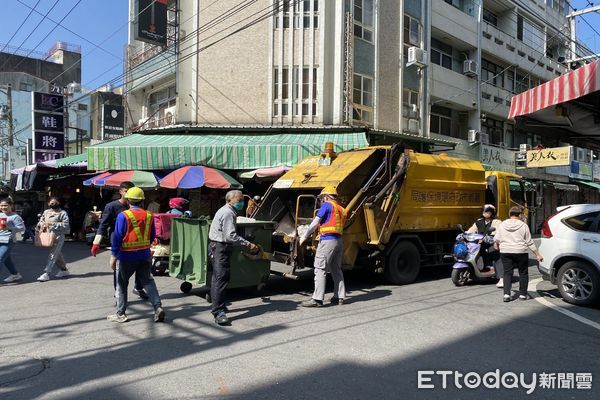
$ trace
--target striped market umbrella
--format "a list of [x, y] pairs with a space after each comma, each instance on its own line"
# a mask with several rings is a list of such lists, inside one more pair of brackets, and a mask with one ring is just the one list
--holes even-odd
[[113, 174], [109, 172], [105, 172], [98, 175], [88, 179], [83, 182], [84, 187], [85, 186], [104, 186], [104, 181]]
[[122, 171], [115, 173], [108, 177], [104, 180], [103, 185], [104, 186], [118, 187], [121, 183], [128, 181], [132, 182], [136, 186], [142, 188], [155, 188], [158, 184], [159, 179], [153, 172], [145, 171], [133, 170], [128, 171]]
[[165, 176], [160, 182], [160, 186], [164, 188], [174, 189], [178, 188], [183, 189], [193, 189], [203, 187], [207, 187], [217, 189], [239, 189], [243, 187], [242, 185], [229, 175], [222, 171], [204, 166], [186, 166], [178, 169]]

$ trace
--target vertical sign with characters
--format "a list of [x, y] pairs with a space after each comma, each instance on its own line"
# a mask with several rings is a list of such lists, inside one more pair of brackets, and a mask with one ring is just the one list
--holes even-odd
[[64, 156], [65, 145], [64, 106], [64, 96], [60, 94], [55, 94], [36, 92], [32, 92], [32, 124], [33, 136], [32, 140], [33, 148], [33, 162], [40, 162], [52, 160], [60, 158]]

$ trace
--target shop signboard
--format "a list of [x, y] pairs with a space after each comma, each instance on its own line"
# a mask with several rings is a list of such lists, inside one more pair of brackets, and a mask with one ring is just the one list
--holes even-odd
[[32, 144], [33, 162], [39, 162], [48, 161], [63, 157], [65, 149], [65, 133], [64, 96], [61, 94], [36, 92], [32, 92]]
[[572, 146], [566, 146], [564, 147], [548, 148], [531, 150], [527, 151], [527, 157], [526, 164], [527, 168], [551, 167], [558, 166], [569, 166], [571, 161]]
[[593, 167], [592, 163], [584, 162], [573, 160], [571, 163], [571, 172], [570, 177], [574, 179], [590, 181], [594, 180], [593, 179]]
[[165, 46], [167, 42], [167, 0], [136, 0], [138, 17], [135, 32], [135, 39], [141, 41], [156, 45]]
[[517, 152], [497, 147], [482, 144], [481, 147], [480, 160], [486, 170], [500, 171], [512, 173], [516, 173], [516, 164], [515, 160]]

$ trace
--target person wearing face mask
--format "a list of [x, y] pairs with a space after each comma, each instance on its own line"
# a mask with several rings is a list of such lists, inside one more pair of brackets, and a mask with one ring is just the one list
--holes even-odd
[[238, 190], [231, 190], [225, 196], [226, 204], [217, 211], [211, 223], [209, 231], [209, 257], [211, 261], [212, 269], [211, 289], [212, 305], [211, 313], [213, 314], [215, 321], [218, 325], [229, 325], [229, 320], [226, 315], [226, 291], [230, 278], [230, 259], [234, 245], [240, 245], [248, 247], [252, 253], [257, 251], [258, 247], [237, 234], [236, 227], [237, 214], [244, 208], [244, 198], [242, 192]]
[[320, 237], [315, 256], [314, 265], [314, 274], [315, 288], [311, 299], [302, 303], [302, 307], [322, 307], [324, 299], [327, 273], [331, 273], [334, 283], [334, 292], [329, 304], [336, 305], [344, 304], [346, 292], [342, 267], [343, 244], [342, 235], [347, 216], [345, 210], [337, 201], [337, 189], [332, 186], [327, 186], [321, 192], [319, 196], [322, 202], [316, 216], [300, 240], [300, 246], [319, 228]]
[[[485, 234], [490, 228], [494, 228], [496, 230], [490, 234], [494, 236], [502, 221], [497, 216], [496, 207], [491, 204], [485, 204], [482, 208], [482, 216], [474, 222], [474, 223], [467, 231], [467, 233], [472, 233]], [[500, 254], [493, 246], [483, 243], [482, 244], [482, 256], [484, 260], [485, 266], [493, 265], [496, 271], [496, 276], [499, 280], [496, 286], [499, 288], [503, 288], [503, 266], [500, 260]]]
[[65, 240], [65, 235], [69, 233], [70, 229], [69, 217], [66, 211], [62, 210], [58, 198], [52, 196], [48, 202], [48, 209], [44, 211], [35, 230], [48, 229], [53, 232], [56, 236], [54, 244], [50, 249], [49, 258], [43, 273], [36, 279], [41, 282], [45, 282], [50, 280], [50, 275], [57, 264], [60, 270], [55, 276], [56, 278], [67, 277], [70, 273], [67, 267], [61, 251]]

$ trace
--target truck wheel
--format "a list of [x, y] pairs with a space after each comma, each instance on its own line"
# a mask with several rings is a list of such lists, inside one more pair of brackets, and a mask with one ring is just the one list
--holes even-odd
[[186, 293], [186, 294], [190, 292], [192, 288], [192, 284], [190, 282], [184, 281], [180, 286], [180, 288], [181, 292]]
[[471, 277], [470, 278], [471, 273], [469, 268], [462, 268], [460, 269], [453, 269], [452, 272], [451, 277], [452, 281], [455, 285], [456, 286], [464, 286], [467, 284]]
[[413, 243], [406, 241], [402, 241], [397, 243], [388, 256], [385, 268], [385, 275], [387, 280], [391, 283], [399, 285], [411, 283], [415, 281], [418, 275], [420, 268], [420, 253]]
[[591, 305], [597, 302], [600, 296], [600, 274], [596, 268], [584, 261], [571, 261], [566, 263], [559, 269], [557, 277], [557, 283], [559, 291], [563, 299], [569, 303], [581, 306], [586, 306]]

